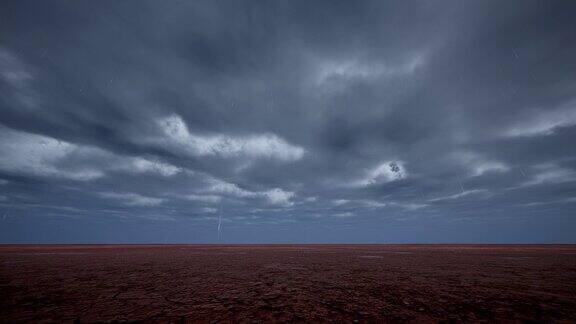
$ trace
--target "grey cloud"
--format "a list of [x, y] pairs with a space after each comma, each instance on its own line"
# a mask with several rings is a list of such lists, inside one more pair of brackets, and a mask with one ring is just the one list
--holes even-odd
[[[328, 241], [343, 232], [345, 242], [442, 241], [461, 240], [461, 231], [478, 230], [481, 241], [500, 241], [491, 231], [500, 225], [512, 241], [574, 241], [568, 230], [576, 229], [573, 218], [576, 183], [576, 118], [576, 63], [576, 5], [570, 2], [520, 1], [360, 1], [350, 2], [318, 1], [192, 1], [106, 1], [88, 2], [8, 0], [0, 3], [0, 192], [2, 212], [11, 215], [1, 229], [7, 241], [25, 241], [58, 221], [67, 229], [60, 238], [44, 234], [48, 241], [78, 241], [84, 234], [92, 240], [153, 241], [158, 228], [174, 226], [174, 241], [215, 241], [206, 229], [216, 230], [218, 215], [224, 216], [223, 230], [237, 242]], [[114, 234], [87, 234], [94, 227]], [[537, 230], [545, 227], [557, 234], [545, 235]]]

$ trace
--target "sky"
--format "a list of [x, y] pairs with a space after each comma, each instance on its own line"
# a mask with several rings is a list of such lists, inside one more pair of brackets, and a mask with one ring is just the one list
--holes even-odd
[[539, 0], [347, 1], [126, 0], [122, 1], [2, 0], [0, 8], [0, 243], [576, 243], [576, 2]]

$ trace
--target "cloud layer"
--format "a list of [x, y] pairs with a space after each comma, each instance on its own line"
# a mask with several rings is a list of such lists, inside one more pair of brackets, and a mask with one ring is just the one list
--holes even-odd
[[436, 4], [428, 1], [359, 1], [344, 3], [329, 1], [191, 1], [105, 1], [74, 3], [55, 1], [3, 1], [0, 7], [0, 205], [3, 221], [0, 232], [3, 242], [85, 242], [214, 242], [220, 214], [226, 242], [444, 242], [461, 241], [506, 242], [573, 242], [576, 225], [576, 100], [576, 3], [536, 1], [450, 1]]

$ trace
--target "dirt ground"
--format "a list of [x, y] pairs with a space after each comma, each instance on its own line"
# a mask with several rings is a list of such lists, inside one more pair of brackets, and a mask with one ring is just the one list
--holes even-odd
[[0, 323], [81, 322], [162, 322], [183, 323], [222, 322], [462, 322], [576, 322], [576, 245], [251, 245], [145, 245], [123, 246], [118, 245], [26, 246], [0, 245]]

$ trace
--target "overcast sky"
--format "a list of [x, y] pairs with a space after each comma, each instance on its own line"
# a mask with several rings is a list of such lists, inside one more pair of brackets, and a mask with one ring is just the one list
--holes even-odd
[[5, 0], [0, 2], [0, 242], [158, 242], [299, 243], [322, 242], [576, 242], [576, 1], [423, 1], [154, 1], [43, 1]]

